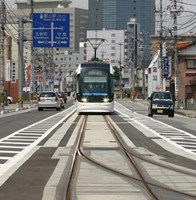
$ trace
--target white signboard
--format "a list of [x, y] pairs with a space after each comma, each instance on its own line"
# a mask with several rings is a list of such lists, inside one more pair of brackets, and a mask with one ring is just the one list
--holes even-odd
[[6, 81], [10, 81], [11, 77], [10, 70], [10, 60], [6, 60]]

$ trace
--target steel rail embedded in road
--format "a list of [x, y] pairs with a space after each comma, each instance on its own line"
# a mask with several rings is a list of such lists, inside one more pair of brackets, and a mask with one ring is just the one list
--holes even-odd
[[151, 181], [150, 181], [146, 179], [144, 174], [143, 173], [142, 167], [137, 163], [139, 163], [138, 160], [142, 160], [151, 164], [155, 165], [159, 167], [165, 168], [171, 170], [175, 170], [175, 172], [182, 173], [183, 175], [187, 175], [196, 177], [196, 173], [192, 173], [187, 171], [183, 169], [181, 170], [174, 167], [168, 166], [157, 162], [151, 159], [147, 158], [146, 158], [141, 154], [138, 153], [133, 150], [135, 149], [128, 148], [124, 140], [123, 140], [118, 132], [112, 124], [111, 120], [110, 118], [110, 121], [108, 117], [105, 117], [105, 118], [113, 133], [118, 142], [122, 148], [124, 152], [130, 160], [142, 181], [147, 189], [152, 195], [155, 199], [160, 199], [155, 194], [151, 188], [150, 186], [151, 186], [171, 192], [182, 195], [185, 197], [196, 198], [196, 195], [189, 194], [185, 192], [179, 191], [181, 190], [176, 190], [163, 184], [159, 183], [159, 181], [157, 180], [155, 181], [151, 178], [150, 177]]
[[[101, 151], [104, 149], [97, 147], [92, 147], [92, 149], [87, 146], [84, 146], [89, 142], [90, 143], [92, 141], [85, 141], [85, 145], [84, 144], [85, 135], [88, 130], [87, 124], [92, 122], [88, 122], [88, 117], [90, 117], [86, 115], [81, 117], [83, 117], [81, 125], [79, 129], [77, 139], [75, 142], [73, 157], [72, 166], [70, 170], [69, 182], [69, 186], [67, 187], [66, 200], [75, 199], [73, 194], [77, 195], [77, 191], [75, 188], [74, 181], [78, 181], [76, 177], [81, 169], [79, 168], [81, 163], [87, 163], [96, 168], [94, 173], [97, 173], [98, 169], [101, 169], [108, 173], [122, 178], [129, 181], [128, 183], [136, 185], [142, 190], [143, 195], [146, 195], [146, 198], [157, 200], [163, 200], [163, 194], [170, 196], [170, 195], [183, 198], [190, 199], [196, 198], [196, 195], [186, 192], [184, 192], [166, 185], [166, 184], [154, 179], [150, 174], [146, 175], [147, 173], [145, 168], [140, 161], [148, 163], [153, 166], [160, 168], [158, 169], [174, 170], [174, 172], [181, 173], [184, 175], [195, 176], [195, 174], [187, 171], [183, 169], [182, 170], [156, 162], [153, 159], [147, 158], [143, 155], [138, 153], [129, 147], [121, 136], [116, 129], [111, 120], [108, 116], [102, 116], [100, 115], [98, 116], [104, 118], [106, 124], [109, 130], [113, 135], [118, 145], [116, 149], [120, 150], [124, 160], [129, 162], [129, 166], [131, 166], [131, 170], [134, 171], [133, 175], [122, 171], [106, 164], [92, 157], [93, 151], [91, 151], [94, 148]], [[112, 148], [107, 146], [105, 150], [109, 150]], [[86, 176], [90, 179], [92, 177]], [[107, 152], [103, 154], [107, 154]]]

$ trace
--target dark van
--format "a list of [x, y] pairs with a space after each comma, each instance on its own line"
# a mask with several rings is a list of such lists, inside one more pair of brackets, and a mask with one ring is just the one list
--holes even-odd
[[152, 92], [151, 96], [148, 98], [149, 102], [148, 111], [148, 116], [153, 117], [153, 114], [160, 115], [168, 115], [170, 117], [174, 117], [175, 107], [175, 98], [173, 98], [171, 93], [169, 92]]

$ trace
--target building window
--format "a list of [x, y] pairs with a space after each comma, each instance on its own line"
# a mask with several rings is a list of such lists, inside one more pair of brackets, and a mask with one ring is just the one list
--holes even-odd
[[114, 45], [113, 47], [112, 45], [111, 50], [115, 50], [116, 49]]
[[116, 41], [115, 40], [111, 40], [111, 43], [116, 43]]
[[113, 33], [112, 32], [111, 37], [115, 37], [116, 35], [117, 34]]
[[187, 69], [191, 69], [196, 68], [196, 59], [188, 59], [187, 62]]

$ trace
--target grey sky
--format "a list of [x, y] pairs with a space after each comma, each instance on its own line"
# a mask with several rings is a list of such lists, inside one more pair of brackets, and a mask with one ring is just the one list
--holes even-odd
[[[178, 28], [178, 34], [196, 33], [196, 25], [195, 27], [196, 21], [196, 0], [177, 0], [177, 4], [179, 9], [180, 7], [182, 11], [180, 14], [177, 18]], [[165, 30], [172, 30], [173, 26], [173, 18], [171, 14], [170, 15], [170, 10], [171, 6], [174, 1], [175, 0], [162, 0], [163, 4], [163, 18]], [[160, 6], [160, 0], [156, 0], [156, 5], [158, 10]], [[158, 21], [160, 21], [157, 17], [157, 21], [156, 26], [159, 27], [159, 25]]]
[[[187, 33], [196, 33], [196, 0], [177, 0], [177, 3], [178, 5], [183, 7], [184, 12], [181, 13], [178, 17], [178, 29], [179, 29], [178, 33], [182, 34]], [[163, 3], [163, 15], [164, 27], [166, 31], [171, 30], [172, 30], [173, 26], [173, 19], [171, 15], [170, 14], [170, 8], [174, 0], [162, 0]], [[70, 5], [70, 7], [76, 7], [86, 9], [88, 9], [88, 0], [72, 0], [72, 2]], [[156, 0], [156, 10], [158, 10], [160, 6], [160, 2], [161, 0]], [[156, 27], [158, 28], [160, 25], [158, 21], [160, 21], [157, 14], [156, 19]], [[13, 2], [16, 0], [5, 0], [6, 3], [13, 5]], [[123, 0], [118, 0], [121, 1]]]
[[[177, 5], [182, 7], [184, 12], [181, 13], [178, 17], [178, 25], [179, 31], [177, 31], [181, 34], [188, 33], [196, 33], [196, 27], [194, 28], [196, 20], [195, 14], [196, 14], [195, 9], [196, 11], [196, 0], [177, 0]], [[164, 27], [166, 31], [173, 28], [173, 19], [171, 15], [170, 14], [170, 8], [174, 0], [162, 0], [163, 6], [163, 15]], [[81, 8], [88, 9], [88, 0], [71, 0], [74, 2], [73, 3], [69, 5], [72, 7], [76, 7]], [[159, 9], [160, 5], [160, 0], [156, 0], [156, 9]], [[159, 25], [158, 21], [160, 21], [159, 18], [157, 18], [156, 27], [159, 27]]]

